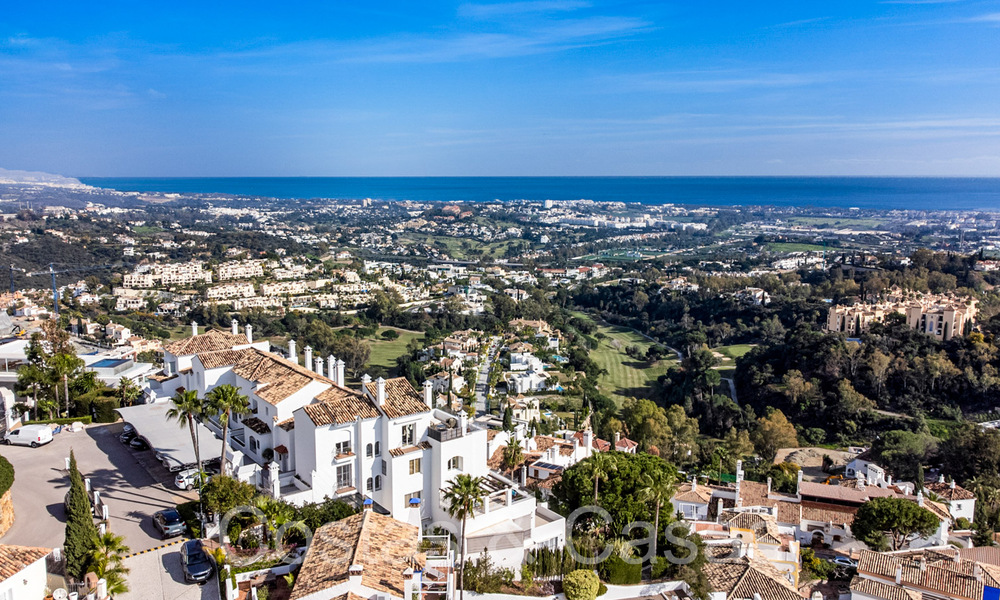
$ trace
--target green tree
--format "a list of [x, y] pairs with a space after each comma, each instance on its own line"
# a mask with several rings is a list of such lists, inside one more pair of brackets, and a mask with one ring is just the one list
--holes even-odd
[[590, 570], [578, 569], [565, 575], [563, 579], [563, 590], [568, 600], [596, 600], [600, 585], [600, 581], [596, 573]]
[[123, 537], [107, 531], [103, 534], [95, 533], [92, 543], [92, 549], [90, 557], [90, 568], [98, 577], [107, 580], [108, 593], [111, 597], [128, 592], [127, 576], [130, 571], [124, 564], [124, 559], [130, 552], [130, 548], [125, 545]]
[[204, 418], [205, 406], [195, 390], [178, 390], [171, 400], [174, 405], [165, 413], [168, 419], [176, 421], [182, 427], [188, 425], [192, 444], [196, 457], [197, 467], [199, 474], [203, 471], [196, 431], [196, 424]]
[[761, 417], [758, 421], [753, 437], [757, 451], [765, 461], [770, 462], [774, 460], [778, 449], [797, 446], [798, 442], [796, 432], [794, 427], [780, 410], [774, 410], [766, 417]]
[[137, 384], [127, 377], [120, 377], [117, 393], [121, 406], [132, 406], [142, 395], [142, 390]]
[[94, 523], [92, 509], [83, 478], [78, 469], [75, 455], [71, 449], [70, 460], [70, 488], [66, 504], [66, 520], [64, 550], [67, 576], [79, 581], [83, 579], [87, 572], [98, 531]]
[[595, 505], [599, 505], [599, 484], [602, 479], [606, 480], [612, 472], [617, 471], [617, 464], [608, 453], [600, 452], [594, 454], [583, 462], [593, 481], [594, 488], [593, 495], [593, 501]]
[[452, 480], [444, 491], [444, 499], [447, 505], [447, 510], [450, 516], [461, 521], [461, 538], [460, 543], [463, 568], [459, 572], [459, 580], [460, 598], [464, 599], [464, 575], [466, 559], [466, 531], [467, 519], [474, 514], [476, 507], [484, 502], [485, 494], [482, 485], [482, 478], [460, 473]]
[[503, 455], [503, 464], [506, 469], [513, 469], [523, 461], [523, 453], [520, 444], [513, 440], [504, 448]]
[[227, 444], [227, 437], [230, 419], [232, 415], [245, 415], [250, 413], [248, 396], [240, 394], [240, 389], [228, 383], [217, 387], [210, 391], [207, 398], [207, 409], [208, 413], [217, 417], [222, 425], [221, 473], [228, 473], [226, 452]]
[[65, 353], [60, 353], [49, 357], [48, 362], [50, 372], [56, 384], [56, 390], [61, 381], [64, 393], [63, 398], [65, 413], [69, 416], [71, 407], [69, 392], [69, 383], [70, 379], [78, 375], [84, 365], [84, 361], [73, 354]]
[[907, 547], [911, 536], [915, 535], [925, 538], [933, 533], [939, 525], [939, 519], [930, 511], [909, 500], [892, 497], [882, 497], [867, 501], [858, 509], [851, 527], [853, 535], [875, 550], [882, 550], [888, 545], [893, 552]]
[[256, 490], [253, 485], [238, 480], [228, 476], [220, 475], [211, 478], [203, 487], [201, 497], [207, 512], [219, 515], [223, 515], [233, 508], [243, 505], [248, 505], [256, 494]]
[[657, 545], [659, 534], [660, 513], [663, 505], [669, 503], [675, 491], [675, 481], [670, 473], [665, 471], [654, 474], [646, 474], [643, 479], [643, 487], [641, 491], [641, 498], [655, 505], [654, 520], [654, 534], [652, 540], [652, 555], [654, 563], [657, 556]]

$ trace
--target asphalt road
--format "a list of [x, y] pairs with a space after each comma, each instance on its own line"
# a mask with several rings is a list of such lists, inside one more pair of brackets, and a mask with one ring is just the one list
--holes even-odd
[[179, 554], [179, 543], [165, 548], [125, 559], [125, 566], [130, 569], [129, 583], [130, 592], [116, 596], [116, 600], [219, 600], [220, 592], [217, 577], [213, 577], [203, 585], [188, 583], [184, 581]]
[[53, 442], [38, 448], [19, 446], [1, 446], [0, 451], [15, 467], [15, 478], [12, 495], [15, 511], [15, 522], [9, 531], [0, 539], [1, 543], [49, 547], [61, 547], [64, 540], [65, 517], [63, 501], [69, 485], [64, 460], [73, 449], [80, 470], [101, 494], [110, 509], [109, 528], [123, 537], [133, 553], [163, 544], [151, 523], [151, 515], [156, 511], [193, 498], [192, 494], [173, 489], [172, 476], [155, 460], [153, 451], [136, 452], [119, 442], [117, 437], [122, 427], [121, 423], [112, 425], [94, 425], [75, 433], [66, 432], [55, 435]]
[[478, 415], [484, 414], [486, 407], [486, 398], [488, 391], [488, 383], [490, 370], [493, 362], [496, 360], [498, 351], [498, 340], [491, 339], [487, 352], [486, 360], [480, 368], [475, 390], [476, 392], [476, 411]]

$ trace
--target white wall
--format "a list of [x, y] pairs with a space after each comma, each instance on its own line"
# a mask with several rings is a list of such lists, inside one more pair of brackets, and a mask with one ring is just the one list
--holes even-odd
[[0, 583], [0, 600], [40, 599], [45, 597], [46, 587], [46, 577], [45, 558], [35, 562], [8, 579]]

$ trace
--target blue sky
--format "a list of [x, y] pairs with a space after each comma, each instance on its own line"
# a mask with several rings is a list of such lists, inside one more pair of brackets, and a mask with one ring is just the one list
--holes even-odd
[[345, 2], [146, 3], [131, 2], [11, 2], [0, 19], [0, 167], [46, 171], [77, 176], [648, 175], [1000, 175], [1000, 1], [896, 0], [877, 2], [652, 2], [544, 0], [505, 3]]

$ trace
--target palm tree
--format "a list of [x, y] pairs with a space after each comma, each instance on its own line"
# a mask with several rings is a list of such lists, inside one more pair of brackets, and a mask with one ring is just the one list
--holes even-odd
[[45, 371], [36, 364], [29, 363], [17, 369], [18, 378], [15, 387], [15, 392], [23, 396], [31, 394], [33, 398], [36, 411], [36, 419], [38, 416], [39, 403], [38, 392], [45, 386], [47, 377]]
[[124, 537], [113, 534], [110, 530], [102, 534], [96, 534], [92, 543], [93, 548], [90, 557], [90, 568], [98, 577], [106, 580], [108, 594], [112, 597], [129, 591], [126, 576], [130, 571], [123, 563], [124, 557], [130, 553], [130, 548], [124, 544]]
[[75, 375], [84, 364], [83, 360], [74, 355], [62, 353], [51, 356], [48, 361], [51, 372], [56, 382], [56, 388], [58, 391], [58, 382], [62, 381], [64, 392], [64, 403], [67, 417], [70, 409], [69, 400], [69, 381], [70, 377]]
[[448, 505], [447, 512], [453, 518], [461, 519], [461, 547], [462, 567], [459, 574], [460, 599], [464, 600], [464, 577], [466, 546], [466, 527], [468, 516], [474, 516], [475, 508], [483, 503], [485, 498], [485, 493], [482, 486], [483, 481], [481, 477], [476, 477], [466, 474], [459, 474], [449, 482], [449, 487], [444, 490], [444, 499]]
[[171, 400], [174, 406], [167, 411], [167, 418], [178, 422], [181, 427], [188, 425], [196, 458], [198, 473], [202, 472], [202, 465], [195, 427], [195, 422], [203, 419], [205, 414], [203, 402], [198, 397], [196, 390], [178, 390]]
[[659, 519], [662, 506], [670, 501], [675, 491], [675, 482], [672, 475], [665, 473], [659, 473], [655, 476], [645, 475], [643, 479], [643, 486], [640, 490], [640, 496], [645, 500], [655, 504], [654, 523], [654, 533], [652, 541], [652, 559], [650, 563], [650, 569], [657, 556], [657, 547], [659, 532]]
[[247, 396], [241, 394], [239, 388], [225, 383], [215, 388], [208, 394], [207, 403], [208, 413], [219, 418], [222, 428], [222, 447], [220, 467], [222, 475], [227, 473], [227, 460], [226, 455], [228, 427], [231, 414], [244, 415], [249, 414], [249, 400]]
[[120, 402], [122, 406], [131, 406], [142, 396], [142, 390], [130, 378], [122, 376], [119, 382], [118, 393]]
[[594, 480], [594, 501], [595, 505], [599, 505], [599, 483], [602, 479], [607, 480], [609, 474], [617, 469], [617, 465], [608, 453], [599, 452], [590, 457], [587, 461], [588, 466], [588, 470]]

